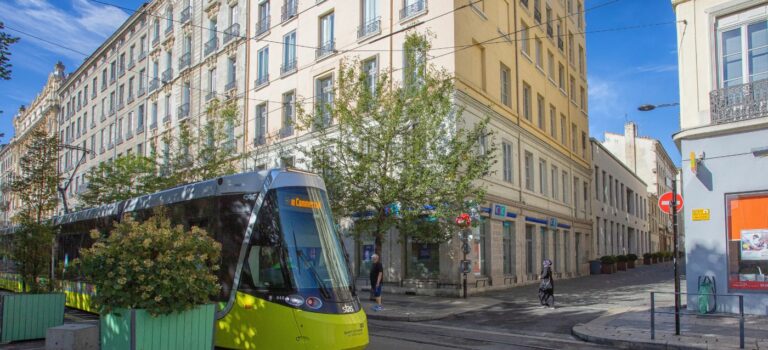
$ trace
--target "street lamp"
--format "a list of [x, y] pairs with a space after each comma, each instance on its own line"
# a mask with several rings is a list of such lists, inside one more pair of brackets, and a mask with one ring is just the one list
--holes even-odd
[[677, 106], [679, 105], [678, 101], [673, 103], [668, 103], [656, 105], [650, 104], [645, 104], [638, 107], [639, 112], [640, 111], [651, 111], [657, 108], [660, 108]]
[[[677, 180], [676, 176], [671, 177], [672, 189], [672, 195], [670, 213], [672, 217], [673, 237], [673, 257], [674, 279], [674, 290], [675, 312], [675, 334], [680, 336], [680, 320], [679, 316], [680, 300], [680, 279], [678, 265], [678, 235], [677, 212]], [[647, 104], [638, 107], [638, 111], [651, 111], [657, 108], [672, 107], [680, 104], [676, 102], [657, 105]]]

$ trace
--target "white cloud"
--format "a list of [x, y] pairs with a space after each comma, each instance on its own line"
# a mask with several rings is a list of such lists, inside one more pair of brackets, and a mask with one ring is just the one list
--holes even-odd
[[638, 66], [635, 70], [639, 73], [656, 73], [673, 72], [678, 70], [677, 64], [657, 64], [655, 65], [648, 65]]
[[620, 84], [612, 80], [594, 76], [589, 76], [589, 89], [588, 94], [589, 102], [590, 116], [594, 116], [600, 118], [623, 118], [624, 108], [625, 105], [623, 96], [619, 90]]
[[[12, 1], [0, 2], [0, 13], [11, 14], [3, 19], [6, 25], [56, 43], [63, 47], [50, 44], [19, 34], [23, 40], [51, 53], [75, 60], [79, 62], [85, 58], [83, 54], [90, 55], [129, 15], [116, 7], [92, 3], [86, 0], [72, 0], [72, 11], [68, 12], [45, 1], [37, 0], [16, 0]], [[17, 59], [25, 59], [17, 55]]]

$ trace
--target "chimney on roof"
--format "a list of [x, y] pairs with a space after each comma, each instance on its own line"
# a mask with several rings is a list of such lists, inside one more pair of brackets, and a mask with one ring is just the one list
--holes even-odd
[[55, 64], [54, 71], [54, 76], [59, 77], [63, 77], [64, 75], [65, 66], [64, 65], [61, 61], [59, 61]]
[[630, 121], [625, 124], [624, 133], [625, 143], [624, 141], [625, 149], [625, 158], [627, 166], [634, 172], [637, 172], [636, 168], [637, 158], [636, 160], [637, 151], [636, 147], [637, 129], [637, 125], [633, 122]]

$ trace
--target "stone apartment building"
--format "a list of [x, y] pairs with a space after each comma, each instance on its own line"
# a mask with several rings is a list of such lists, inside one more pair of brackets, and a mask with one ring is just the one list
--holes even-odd
[[672, 180], [676, 177], [677, 168], [660, 142], [655, 139], [639, 136], [637, 124], [630, 122], [625, 125], [624, 135], [605, 133], [603, 145], [646, 183], [648, 195], [647, 204], [651, 237], [650, 248], [651, 252], [662, 251], [672, 251], [673, 247], [672, 232], [672, 220], [670, 215], [662, 212], [658, 206], [658, 198], [663, 194], [672, 190]]
[[[683, 158], [682, 191], [685, 201], [681, 219], [687, 233], [684, 242], [687, 265], [687, 290], [695, 290], [698, 276], [709, 276], [715, 279], [718, 294], [743, 294], [743, 312], [750, 314], [768, 314], [768, 189], [768, 142], [768, 57], [764, 54], [768, 36], [768, 4], [764, 1], [738, 0], [673, 0], [672, 5], [677, 18], [680, 106], [680, 131], [673, 136]], [[718, 297], [717, 311], [739, 313], [739, 299], [730, 297]], [[688, 296], [688, 306], [694, 305], [695, 296]]]
[[592, 201], [592, 212], [594, 216], [593, 227], [593, 251], [596, 257], [607, 255], [623, 255], [633, 253], [640, 257], [645, 253], [651, 252], [652, 247], [648, 221], [648, 206], [656, 203], [648, 203], [647, 184], [612, 153], [605, 148], [599, 141], [591, 138], [593, 169], [593, 180], [594, 196]]
[[[499, 158], [493, 174], [482, 182], [488, 187], [487, 202], [480, 205], [485, 219], [475, 233], [471, 255], [470, 292], [536, 281], [542, 258], [554, 259], [556, 275], [563, 278], [587, 273], [592, 241], [591, 207], [588, 196], [591, 173], [588, 122], [585, 40], [583, 2], [572, 0], [512, 0], [467, 2], [411, 0], [397, 1], [370, 0], [305, 2], [287, 1], [256, 1], [250, 12], [256, 39], [248, 42], [248, 81], [254, 81], [246, 102], [247, 135], [253, 155], [248, 168], [263, 168], [304, 163], [295, 147], [312, 143], [312, 134], [299, 132], [291, 127], [297, 102], [310, 109], [313, 104], [332, 101], [334, 78], [341, 59], [356, 60], [371, 74], [387, 73], [396, 81], [402, 81], [404, 70], [404, 40], [409, 33], [430, 33], [432, 48], [469, 46], [461, 50], [434, 50], [428, 53], [428, 62], [447, 71], [457, 80], [453, 98], [464, 110], [463, 119], [471, 123], [489, 115]], [[458, 239], [449, 244], [426, 244], [406, 239], [401, 241], [397, 233], [391, 231], [382, 248], [388, 286], [411, 292], [456, 295], [459, 281]], [[365, 281], [374, 239], [348, 240], [355, 275]]]
[[[244, 118], [233, 134], [238, 151], [249, 155], [241, 170], [305, 164], [295, 146], [312, 143], [313, 134], [290, 128], [298, 103], [306, 107], [333, 100], [334, 79], [341, 59], [356, 59], [372, 74], [387, 73], [398, 83], [404, 75], [403, 44], [408, 33], [429, 34], [433, 50], [425, 54], [427, 61], [455, 77], [454, 101], [464, 109], [463, 120], [471, 124], [489, 115], [498, 157], [493, 174], [482, 180], [489, 193], [480, 207], [484, 218], [472, 241], [470, 285], [473, 292], [537, 281], [542, 258], [553, 259], [557, 278], [572, 277], [588, 273], [588, 259], [594, 255], [590, 183], [592, 174], [588, 121], [584, 2], [579, 0], [501, 0], [497, 1], [355, 0], [298, 1], [294, 0], [155, 0], [136, 12], [65, 80], [57, 92], [62, 105], [57, 117], [59, 134], [66, 145], [60, 155], [62, 174], [73, 179], [68, 191], [71, 207], [78, 207], [77, 195], [87, 188], [86, 171], [100, 163], [130, 153], [147, 154], [154, 146], [162, 158], [168, 152], [161, 135], [178, 132], [180, 122], [197, 128], [205, 119], [205, 107], [211, 99], [236, 99]], [[459, 240], [437, 245], [399, 239], [392, 231], [382, 247], [388, 285], [406, 290], [435, 294], [458, 294]], [[366, 259], [373, 239], [347, 240], [355, 275], [365, 279], [370, 261]]]

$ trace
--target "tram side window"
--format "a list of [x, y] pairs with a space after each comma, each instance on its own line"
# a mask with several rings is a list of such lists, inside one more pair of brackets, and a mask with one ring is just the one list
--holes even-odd
[[243, 238], [249, 222], [253, 200], [246, 200], [242, 194], [235, 194], [218, 197], [218, 213], [219, 215], [215, 233], [215, 238], [222, 246], [219, 280], [222, 287], [220, 296], [221, 300], [227, 300], [229, 297], [237, 267], [240, 252], [243, 242]]
[[276, 208], [276, 197], [274, 192], [270, 192], [266, 197], [251, 238], [251, 243], [241, 279], [241, 289], [246, 291], [259, 292], [286, 290], [290, 288], [290, 281], [285, 269], [285, 261], [281, 258], [282, 240], [279, 223], [278, 212]]

